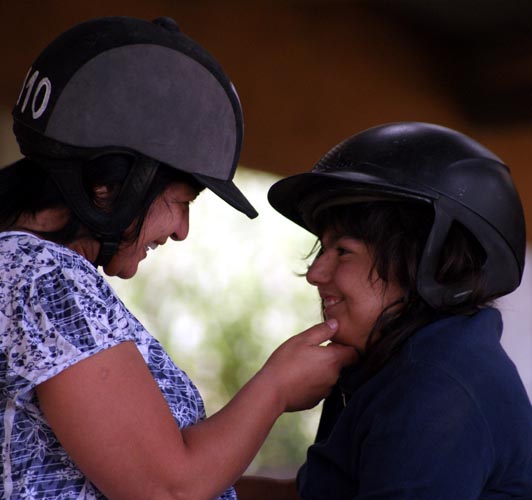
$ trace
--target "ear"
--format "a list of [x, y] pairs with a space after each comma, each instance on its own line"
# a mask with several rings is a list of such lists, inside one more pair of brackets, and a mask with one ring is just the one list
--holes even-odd
[[102, 185], [100, 186], [95, 186], [94, 191], [94, 195], [96, 199], [105, 199], [109, 197], [110, 191], [107, 185]]
[[94, 205], [100, 209], [104, 210], [109, 206], [109, 202], [112, 198], [112, 190], [106, 185], [98, 185], [93, 188], [93, 197], [92, 195]]

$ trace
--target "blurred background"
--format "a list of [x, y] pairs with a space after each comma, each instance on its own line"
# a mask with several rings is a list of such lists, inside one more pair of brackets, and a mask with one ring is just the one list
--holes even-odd
[[[219, 60], [238, 90], [244, 111], [245, 139], [237, 182], [260, 212], [260, 218], [251, 222], [206, 192], [193, 205], [189, 240], [162, 248], [147, 258], [134, 280], [112, 282], [120, 295], [200, 387], [209, 413], [217, 411], [258, 368], [277, 345], [289, 336], [320, 320], [316, 294], [300, 275], [307, 269], [304, 257], [313, 244], [313, 237], [276, 214], [266, 202], [266, 191], [278, 177], [308, 170], [330, 147], [360, 130], [386, 122], [410, 120], [433, 122], [463, 131], [488, 147], [508, 164], [523, 200], [529, 233], [532, 219], [531, 145], [532, 121], [532, 2], [528, 0], [393, 0], [232, 2], [159, 0], [94, 0], [85, 3], [66, 0], [0, 0], [0, 160], [3, 165], [20, 157], [11, 129], [11, 112], [26, 73], [40, 50], [62, 31], [88, 18], [110, 15], [125, 15], [151, 19], [160, 16], [173, 16], [184, 32], [201, 43]], [[286, 476], [296, 471], [315, 432], [318, 409], [283, 416], [249, 471]], [[527, 267], [521, 288], [499, 302], [506, 326], [503, 344], [520, 371], [527, 390], [532, 396], [532, 280]]]

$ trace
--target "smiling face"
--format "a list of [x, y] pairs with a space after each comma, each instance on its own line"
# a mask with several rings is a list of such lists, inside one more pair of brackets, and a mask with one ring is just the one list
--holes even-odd
[[352, 346], [363, 351], [370, 333], [378, 317], [385, 308], [399, 299], [404, 293], [400, 286], [392, 281], [384, 282], [372, 268], [373, 258], [372, 252], [364, 242], [347, 236], [339, 236], [327, 230], [321, 240], [322, 248], [307, 272], [307, 281], [318, 288], [322, 302], [325, 319], [336, 319], [340, 325], [333, 339], [334, 342]]
[[154, 200], [145, 218], [138, 238], [134, 242], [121, 245], [118, 251], [104, 268], [105, 273], [110, 276], [116, 276], [126, 279], [135, 275], [140, 261], [146, 257], [149, 250], [165, 243], [169, 237], [175, 241], [182, 241], [187, 237], [189, 229], [189, 204], [197, 197], [198, 192], [187, 183], [172, 183]]

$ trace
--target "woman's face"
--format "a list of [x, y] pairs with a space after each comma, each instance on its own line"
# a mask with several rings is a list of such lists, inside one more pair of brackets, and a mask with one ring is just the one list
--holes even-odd
[[169, 237], [175, 241], [181, 241], [186, 238], [189, 230], [189, 203], [195, 199], [198, 193], [195, 189], [185, 183], [173, 183], [168, 186], [153, 202], [143, 223], [138, 240], [130, 244], [122, 245], [109, 263], [104, 268], [105, 273], [110, 276], [118, 276], [125, 279], [135, 276], [140, 261], [146, 257], [149, 250], [165, 243]]
[[375, 271], [370, 275], [373, 257], [372, 252], [364, 242], [347, 236], [339, 236], [327, 231], [322, 239], [322, 249], [307, 272], [307, 281], [318, 288], [322, 303], [325, 319], [336, 319], [340, 325], [332, 341], [355, 347], [360, 350], [364, 350], [368, 336], [376, 320], [383, 310], [403, 295], [403, 290], [393, 281], [383, 282]]

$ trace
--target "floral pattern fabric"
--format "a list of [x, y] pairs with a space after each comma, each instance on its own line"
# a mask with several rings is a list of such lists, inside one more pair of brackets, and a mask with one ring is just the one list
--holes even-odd
[[[126, 308], [103, 278], [86, 259], [69, 249], [22, 232], [0, 233], [0, 436], [2, 459], [2, 477], [0, 483], [0, 498], [14, 500], [66, 500], [74, 499], [93, 500], [106, 498], [83, 475], [60, 445], [41, 412], [35, 390], [36, 386], [56, 375], [68, 367], [103, 350], [125, 341], [134, 341], [158, 384], [174, 417], [182, 429], [206, 417], [200, 393], [185, 373], [176, 366], [161, 346]], [[226, 500], [237, 499], [231, 487], [220, 499]]]

